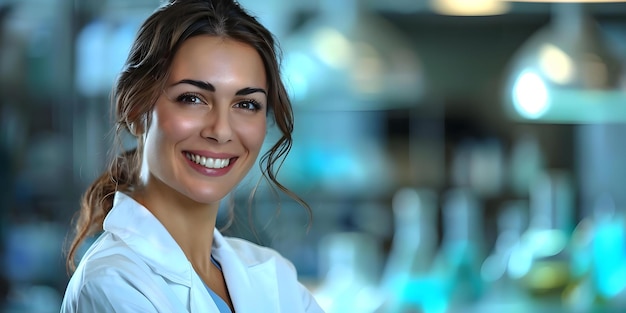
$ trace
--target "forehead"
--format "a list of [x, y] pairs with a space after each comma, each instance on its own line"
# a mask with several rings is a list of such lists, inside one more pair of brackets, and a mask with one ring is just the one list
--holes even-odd
[[251, 45], [235, 40], [221, 37], [201, 35], [187, 39], [175, 54], [171, 64], [170, 73], [170, 80], [174, 81], [191, 78], [206, 81], [215, 84], [234, 84], [258, 87], [266, 87], [266, 74], [262, 59], [257, 51]]

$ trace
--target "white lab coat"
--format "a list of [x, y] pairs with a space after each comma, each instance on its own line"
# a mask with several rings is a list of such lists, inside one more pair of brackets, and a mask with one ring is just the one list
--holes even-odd
[[[61, 313], [132, 312], [162, 312], [166, 313], [181, 312], [219, 312], [204, 284], [180, 248], [162, 224], [145, 208], [124, 193], [118, 192], [115, 196], [113, 208], [104, 220], [104, 232], [92, 245], [86, 253], [68, 284], [61, 309]], [[262, 247], [241, 239], [223, 237], [218, 230], [214, 230], [213, 255], [221, 265], [234, 308], [236, 313], [259, 312], [310, 312], [315, 313], [323, 311], [306, 288], [298, 282], [296, 270], [292, 264], [272, 249]]]

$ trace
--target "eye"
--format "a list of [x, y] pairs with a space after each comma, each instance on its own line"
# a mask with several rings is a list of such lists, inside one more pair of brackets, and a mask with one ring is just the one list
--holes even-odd
[[239, 102], [234, 105], [235, 108], [240, 108], [245, 110], [254, 111], [258, 111], [262, 109], [262, 105], [257, 101], [252, 99], [248, 99]]
[[186, 93], [181, 95], [176, 98], [176, 101], [180, 103], [197, 105], [198, 104], [203, 104], [205, 103], [199, 95], [192, 93]]

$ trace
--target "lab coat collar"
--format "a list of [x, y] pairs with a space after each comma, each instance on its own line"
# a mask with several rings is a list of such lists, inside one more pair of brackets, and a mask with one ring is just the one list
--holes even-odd
[[[215, 230], [214, 235], [213, 250], [213, 254], [217, 261], [221, 263], [223, 273], [227, 284], [230, 296], [236, 312], [258, 312], [263, 307], [262, 311], [273, 312], [279, 312], [279, 292], [277, 268], [277, 260], [273, 254], [267, 254], [268, 257], [259, 258], [252, 250], [248, 250], [251, 244], [240, 239], [231, 239], [228, 241], [223, 237], [219, 231]], [[261, 247], [256, 247], [262, 249], [268, 249]]]
[[[110, 232], [119, 237], [146, 262], [153, 271], [172, 282], [186, 286], [191, 289], [191, 312], [202, 312], [202, 307], [193, 307], [205, 301], [194, 301], [192, 298], [209, 296], [204, 285], [181, 249], [166, 229], [150, 211], [129, 196], [121, 192], [116, 192], [114, 199], [114, 205], [104, 221], [104, 230]], [[254, 312], [261, 308], [268, 308], [273, 312], [279, 312], [279, 306], [277, 272], [277, 261], [275, 255], [271, 253], [264, 253], [262, 258], [255, 251], [268, 249], [261, 247], [250, 249], [252, 244], [239, 239], [227, 239], [215, 228], [212, 249], [213, 257], [220, 263], [228, 288], [236, 312]], [[201, 285], [194, 288], [195, 283]]]
[[119, 237], [127, 246], [138, 254], [154, 272], [173, 282], [191, 287], [194, 270], [181, 249], [167, 230], [151, 212], [132, 198], [121, 192], [116, 192], [113, 207], [104, 220], [103, 229]]

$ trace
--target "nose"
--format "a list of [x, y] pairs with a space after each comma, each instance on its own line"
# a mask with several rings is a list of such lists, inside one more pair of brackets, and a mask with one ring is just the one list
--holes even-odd
[[233, 132], [229, 114], [229, 110], [224, 108], [216, 108], [210, 112], [205, 120], [205, 124], [202, 130], [201, 136], [209, 140], [214, 141], [218, 143], [225, 143], [231, 140], [233, 135]]

